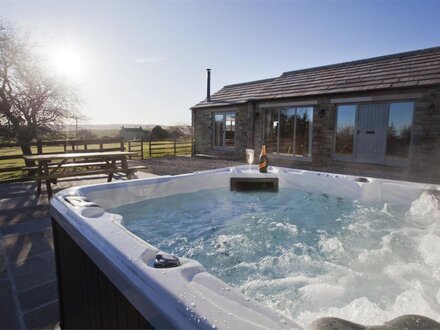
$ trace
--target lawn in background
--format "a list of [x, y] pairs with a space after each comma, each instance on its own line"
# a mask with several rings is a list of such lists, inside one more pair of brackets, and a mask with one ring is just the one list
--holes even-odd
[[[152, 152], [151, 157], [157, 157], [170, 156], [174, 155], [174, 146], [173, 141], [154, 141], [151, 148]], [[0, 172], [0, 181], [12, 180], [24, 178], [28, 175], [27, 171], [17, 170], [18, 171], [6, 172]], [[0, 160], [0, 169], [15, 167], [24, 167], [25, 163], [22, 158], [16, 158], [18, 159]], [[177, 142], [176, 155], [191, 155], [191, 142], [185, 141]], [[5, 147], [0, 149], [0, 156], [17, 155], [17, 157], [21, 157], [22, 154], [20, 147]], [[43, 150], [46, 153], [64, 153], [64, 146], [45, 146]], [[149, 158], [149, 142], [143, 142], [144, 154], [144, 158]], [[105, 148], [119, 148], [120, 144], [116, 143], [114, 144], [105, 144]], [[87, 145], [87, 149], [99, 149], [99, 144], [91, 144]], [[83, 146], [80, 145], [76, 150], [81, 151], [85, 150]], [[32, 151], [35, 155], [37, 151], [36, 147], [31, 147]], [[126, 150], [128, 151], [128, 143], [125, 143]], [[140, 148], [136, 148], [137, 151]]]

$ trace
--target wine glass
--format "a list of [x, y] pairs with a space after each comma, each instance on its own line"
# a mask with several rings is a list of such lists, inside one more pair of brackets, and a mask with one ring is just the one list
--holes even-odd
[[248, 164], [251, 165], [252, 165], [252, 164], [254, 160], [254, 150], [252, 149], [246, 149], [246, 159]]

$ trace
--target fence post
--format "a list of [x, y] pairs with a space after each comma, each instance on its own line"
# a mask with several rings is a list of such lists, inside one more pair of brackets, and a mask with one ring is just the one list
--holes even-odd
[[[128, 141], [128, 146], [129, 152], [132, 152], [133, 150], [132, 142], [134, 141]], [[132, 156], [130, 154], [129, 159], [132, 160]]]
[[43, 152], [42, 142], [41, 140], [37, 140], [37, 154], [42, 154]]
[[145, 159], [144, 158], [144, 143], [143, 139], [140, 140], [141, 146], [141, 160]]
[[122, 136], [120, 139], [120, 149], [121, 151], [125, 151], [124, 140], [124, 139]]
[[151, 145], [151, 139], [149, 142], [149, 156], [151, 159], [152, 154]]
[[177, 154], [176, 145], [176, 139], [174, 139], [174, 156], [178, 155]]

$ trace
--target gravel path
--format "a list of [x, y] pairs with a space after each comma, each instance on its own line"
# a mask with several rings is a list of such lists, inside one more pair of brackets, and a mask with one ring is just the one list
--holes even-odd
[[159, 175], [174, 175], [188, 173], [205, 170], [234, 166], [246, 164], [243, 160], [243, 162], [230, 160], [198, 158], [191, 157], [180, 156], [176, 157], [158, 157], [137, 161], [130, 161], [134, 164], [147, 166], [147, 169], [143, 171]]

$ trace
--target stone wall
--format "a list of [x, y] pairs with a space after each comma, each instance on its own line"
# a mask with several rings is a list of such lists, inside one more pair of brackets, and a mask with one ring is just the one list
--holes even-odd
[[[271, 165], [281, 166], [348, 174], [435, 183], [440, 183], [440, 86], [430, 88], [416, 88], [387, 91], [324, 96], [304, 98], [287, 99], [276, 101], [281, 104], [288, 102], [314, 102], [312, 150], [312, 161], [295, 160], [287, 156], [269, 155]], [[396, 166], [337, 161], [333, 159], [333, 151], [336, 120], [336, 105], [330, 101], [336, 98], [378, 97], [396, 96], [400, 94], [419, 94], [415, 102], [409, 160], [409, 164], [405, 166]], [[237, 108], [237, 114], [236, 149], [228, 152], [212, 150], [212, 113], [216, 111], [227, 111], [234, 108], [226, 107], [211, 109], [203, 109], [193, 110], [195, 133], [195, 152], [244, 159], [244, 148], [254, 148], [257, 156], [263, 142], [263, 129], [264, 115], [263, 102], [244, 105]], [[322, 118], [319, 115], [319, 110], [324, 110]]]
[[[248, 109], [248, 105], [242, 105], [238, 106], [233, 106], [213, 107], [206, 109], [202, 109], [192, 110], [192, 118], [194, 133], [194, 143], [193, 154], [206, 154], [228, 158], [245, 158], [245, 150], [248, 144], [248, 136], [252, 136], [252, 126], [249, 126], [249, 117], [252, 117], [252, 113], [249, 113]], [[213, 115], [220, 112], [234, 112], [236, 115], [236, 123], [235, 144], [235, 148], [217, 148], [213, 147]]]

